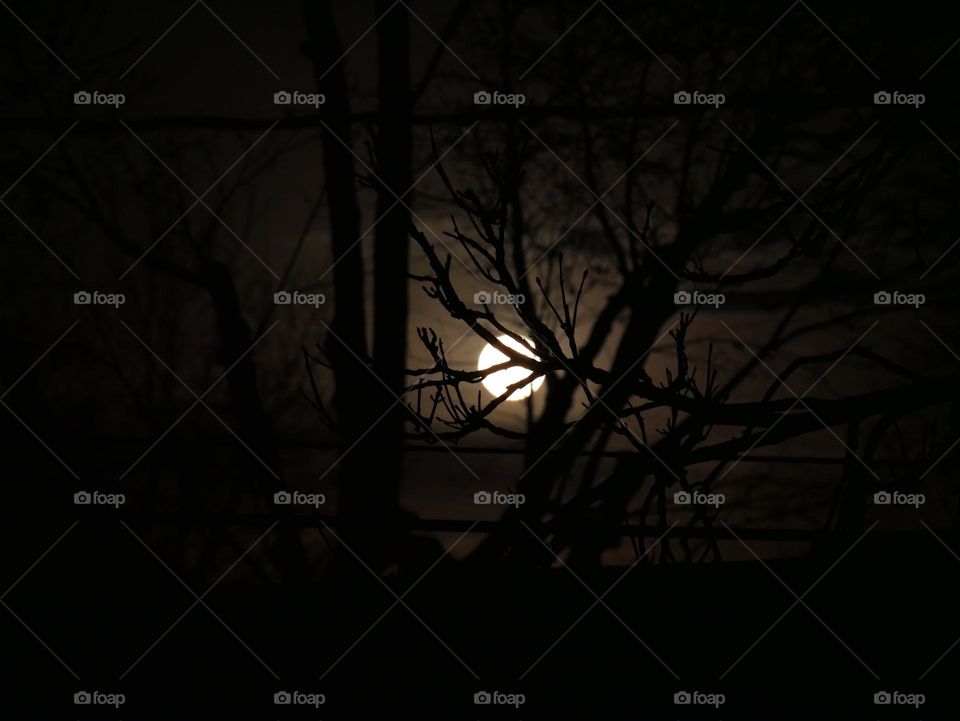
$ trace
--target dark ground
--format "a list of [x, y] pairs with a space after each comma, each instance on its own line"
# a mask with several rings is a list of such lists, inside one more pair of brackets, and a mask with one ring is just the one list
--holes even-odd
[[[189, 705], [197, 717], [370, 719], [395, 714], [411, 718], [602, 718], [606, 719], [773, 718], [765, 709], [779, 708], [776, 718], [891, 718], [956, 719], [955, 680], [960, 656], [948, 655], [919, 681], [959, 632], [955, 559], [931, 536], [874, 530], [828, 571], [855, 538], [833, 538], [812, 560], [634, 569], [598, 604], [521, 681], [517, 680], [597, 599], [565, 568], [515, 572], [439, 564], [405, 597], [411, 578], [391, 577], [387, 583], [412, 609], [398, 604], [340, 662], [334, 663], [396, 600], [389, 590], [358, 564], [347, 564], [319, 583], [298, 587], [240, 583], [227, 577], [197, 604], [119, 683], [116, 679], [196, 600], [119, 525], [87, 518], [3, 600], [81, 676], [77, 681], [8, 613], [2, 627], [4, 656], [15, 660], [4, 674], [4, 702], [15, 718], [170, 718]], [[77, 689], [102, 689], [126, 694], [124, 708], [80, 715], [70, 699]], [[284, 688], [325, 694], [326, 703], [316, 712], [274, 706], [272, 694]], [[899, 706], [894, 714], [873, 704], [873, 694], [883, 689], [925, 694], [926, 702], [919, 713]], [[686, 710], [673, 704], [673, 693], [686, 689], [725, 694], [723, 708]], [[482, 689], [524, 694], [526, 702], [520, 709], [474, 706], [472, 695]], [[581, 579], [601, 595], [625, 569], [607, 569]], [[719, 677], [795, 603], [795, 607], [719, 681]], [[676, 680], [644, 647], [645, 643], [679, 676]], [[804, 600], [800, 604], [778, 577]]]

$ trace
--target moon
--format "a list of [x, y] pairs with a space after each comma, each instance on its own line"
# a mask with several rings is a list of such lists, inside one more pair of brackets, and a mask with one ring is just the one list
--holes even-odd
[[[532, 375], [533, 371], [520, 366], [513, 366], [488, 375], [482, 380], [482, 384], [494, 397], [499, 397], [506, 393], [508, 387]], [[479, 355], [477, 368], [481, 371], [508, 361], [509, 357], [488, 342]], [[515, 401], [526, 399], [543, 384], [544, 376], [538, 376], [528, 384], [515, 390], [506, 400]], [[531, 358], [536, 358], [527, 344], [521, 344], [508, 335], [501, 335], [497, 339], [504, 345]]]

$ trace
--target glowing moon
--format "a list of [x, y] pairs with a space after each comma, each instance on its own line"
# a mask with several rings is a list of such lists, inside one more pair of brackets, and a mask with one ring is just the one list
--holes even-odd
[[[513, 366], [488, 375], [483, 379], [482, 383], [487, 390], [496, 397], [500, 397], [507, 391], [508, 387], [530, 376], [534, 372], [520, 366]], [[510, 358], [491, 344], [486, 344], [478, 359], [478, 370], [483, 370], [507, 362]], [[533, 381], [511, 393], [507, 400], [515, 401], [527, 398], [543, 384], [544, 376], [538, 376]], [[502, 344], [531, 358], [536, 358], [528, 346], [520, 343], [506, 335], [502, 335], [497, 338]]]

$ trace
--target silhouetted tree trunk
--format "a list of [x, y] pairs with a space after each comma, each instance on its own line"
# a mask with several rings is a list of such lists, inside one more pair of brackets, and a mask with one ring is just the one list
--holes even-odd
[[[334, 402], [337, 411], [342, 451], [346, 451], [366, 431], [369, 409], [363, 392], [369, 385], [369, 374], [358, 359], [367, 357], [365, 305], [362, 258], [360, 219], [356, 195], [354, 159], [342, 143], [350, 142], [349, 100], [342, 61], [338, 61], [343, 52], [329, 0], [304, 0], [303, 5], [309, 37], [306, 49], [319, 79], [319, 90], [325, 94], [326, 126], [323, 131], [323, 159], [328, 199], [334, 266], [333, 275], [335, 309], [332, 324], [334, 338], [328, 338], [328, 349], [334, 368], [336, 387]], [[363, 453], [348, 453], [341, 463], [341, 502], [344, 513], [349, 513], [356, 497], [357, 473], [365, 470]]]
[[[332, 239], [335, 312], [327, 348], [334, 371], [336, 390], [334, 398], [342, 457], [339, 467], [339, 509], [349, 541], [370, 564], [384, 564], [389, 554], [389, 526], [396, 516], [402, 434], [402, 415], [392, 413], [378, 423], [383, 413], [396, 401], [363, 364], [370, 357], [367, 350], [365, 300], [360, 227], [354, 160], [347, 146], [351, 141], [350, 106], [340, 41], [329, 0], [303, 0], [303, 6], [309, 37], [306, 50], [320, 79], [318, 90], [325, 94], [324, 163]], [[405, 365], [407, 215], [401, 204], [378, 224], [376, 235], [375, 361], [373, 371], [399, 393]], [[406, 18], [397, 10], [382, 21], [381, 43], [388, 45], [386, 77], [381, 78], [381, 86], [393, 84], [399, 87], [381, 91], [381, 100], [402, 114], [380, 130], [384, 138], [376, 147], [383, 155], [384, 180], [402, 194], [409, 185], [409, 115]], [[382, 189], [378, 218], [396, 198]], [[400, 32], [395, 48], [382, 36]], [[381, 107], [381, 117], [390, 115]]]
[[[408, 15], [405, 6], [395, 6], [378, 25], [379, 55], [379, 121], [375, 146], [378, 178], [388, 187], [379, 187], [376, 216], [379, 220], [375, 237], [375, 272], [374, 370], [387, 387], [374, 381], [373, 388], [382, 399], [376, 403], [376, 407], [388, 407], [402, 393], [405, 383], [407, 318], [408, 308], [407, 278], [410, 218], [406, 205], [410, 204], [410, 196], [403, 196], [412, 183], [411, 92], [410, 88]], [[404, 424], [407, 411], [398, 403], [371, 434], [379, 460], [378, 475], [368, 481], [368, 501], [378, 515], [390, 516], [398, 506], [398, 484], [401, 473]], [[376, 11], [378, 16], [394, 5], [387, 0], [376, 0]]]

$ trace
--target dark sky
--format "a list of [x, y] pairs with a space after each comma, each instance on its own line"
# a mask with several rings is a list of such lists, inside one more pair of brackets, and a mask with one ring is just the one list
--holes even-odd
[[[36, 41], [19, 33], [20, 47], [49, 83], [42, 94], [18, 108], [24, 116], [45, 114], [44, 102], [65, 119], [79, 114], [85, 125], [110, 122], [110, 114], [94, 109], [76, 110], [68, 100], [76, 88], [124, 91], [129, 102], [117, 115], [133, 123], [144, 118], [202, 116], [270, 121], [298, 111], [273, 106], [272, 95], [279, 89], [313, 91], [316, 78], [299, 47], [305, 36], [299, 3], [207, 3], [105, 4], [102, 19], [23, 6], [17, 12], [78, 75], [78, 81]], [[645, 17], [632, 17], [643, 38], [659, 37], [653, 49], [599, 10], [556, 46], [551, 44], [580, 14], [529, 12], [520, 25], [534, 40], [515, 49], [514, 76], [546, 53], [523, 84], [533, 106], [543, 103], [619, 107], [638, 100], [628, 92], [645, 82], [660, 106], [678, 88], [700, 80], [707, 63], [696, 54], [685, 54], [684, 37], [658, 36]], [[597, 249], [598, 226], [589, 219], [570, 228], [594, 200], [578, 179], [584, 158], [574, 125], [547, 124], [536, 131], [550, 139], [550, 152], [528, 137], [529, 161], [525, 173], [532, 218], [526, 239], [545, 247], [565, 233], [568, 257], [595, 270], [584, 303], [584, 318], [595, 316], [617, 279], [602, 272], [611, 259]], [[234, 216], [242, 235], [274, 273], [285, 266], [310, 204], [322, 187], [317, 129], [296, 134], [286, 130], [272, 131], [268, 142], [291, 142], [277, 163], [265, 170]], [[802, 66], [818, 52], [846, 69], [863, 98], [831, 98], [838, 110], [810, 118], [809, 133], [831, 133], [851, 114], [864, 114], [860, 127], [867, 127], [873, 67], [889, 83], [918, 76], [936, 57], [917, 50], [916, 72], [889, 62], [880, 45], [856, 36], [853, 49], [833, 37], [815, 17], [798, 8], [757, 47], [755, 58], [766, 57], [778, 43], [802, 31], [817, 41], [785, 52], [784, 63]], [[496, 87], [498, 68], [489, 62], [496, 43], [489, 7], [478, 5], [448, 42], [432, 84], [417, 105], [418, 113], [470, 112], [477, 87]], [[709, 339], [718, 342], [720, 372], [729, 374], [750, 358], [720, 323], [730, 324], [752, 347], [758, 347], [773, 325], [773, 309], [813, 275], [815, 262], [788, 275], [754, 285], [748, 298], [731, 290], [724, 314], [702, 313], [690, 351], [702, 365]], [[296, 392], [305, 383], [298, 352], [323, 334], [316, 317], [304, 312], [287, 316], [267, 348], [263, 383], [277, 395], [271, 410], [282, 433], [301, 438], [330, 438]], [[145, 132], [141, 135], [193, 190], [202, 191], [253, 141], [263, 126], [240, 133], [179, 129], [173, 136], [193, 147], [186, 156], [166, 153], [164, 132]], [[350, 50], [345, 59], [354, 112], [376, 109], [376, 31], [367, 33], [375, 17], [372, 3], [336, 2], [339, 38]], [[460, 515], [448, 482], [473, 483], [458, 461], [446, 453], [412, 454], [408, 458], [409, 501], [427, 516], [434, 510]], [[872, 295], [873, 281], [851, 254], [843, 253], [842, 273], [799, 314], [802, 321], [840, 314], [847, 304]], [[322, 210], [291, 276], [295, 286], [329, 288], [331, 262], [326, 210]], [[261, 316], [276, 283], [263, 266], [228, 239], [223, 249], [242, 281], [244, 309], [252, 320]], [[417, 3], [412, 27], [412, 64], [415, 78], [438, 47], [436, 38], [452, 10], [451, 3]], [[423, 365], [427, 359], [414, 334], [415, 326], [433, 326], [453, 343], [465, 330], [413, 284], [409, 335], [411, 365]], [[829, 139], [808, 158], [793, 159], [778, 171], [790, 187], [801, 193], [848, 150], [851, 139]], [[676, 158], [683, 146], [669, 138], [649, 159], [643, 190], [666, 207], [674, 200]], [[442, 238], [449, 225], [450, 204], [433, 171], [416, 187], [416, 219]], [[123, 146], [145, 171], [156, 164], [131, 136], [79, 132], [69, 140], [88, 152], [90, 177], [98, 173], [97, 158]], [[606, 189], [643, 150], [643, 143], [617, 151], [611, 148], [627, 127], [598, 121], [593, 129], [610, 156], [592, 185]], [[464, 184], [478, 179], [477, 160], [498, 142], [496, 123], [481, 124], [448, 159]], [[620, 75], [598, 60], [603, 77], [593, 77], [588, 54], [576, 55], [598, 27], [610, 34], [609, 44], [626, 48]], [[894, 319], [877, 331], [878, 342], [909, 364], [929, 353], [930, 338], [921, 344]], [[125, 264], [79, 248], [73, 254], [85, 277], [108, 283]], [[877, 379], [853, 358], [846, 370], [823, 380], [822, 392], [841, 392], [868, 386]], [[911, 228], [905, 225], [903, 245], [890, 251], [867, 238], [856, 251], [878, 268], [910, 255]], [[851, 343], [863, 328], [849, 326], [804, 339], [793, 351], [810, 352]], [[516, 477], [516, 460], [477, 456], [467, 462], [486, 476]], [[798, 442], [791, 452], [839, 456], [843, 447], [825, 433]], [[761, 232], [711, 250], [707, 263], [726, 268]], [[203, 324], [178, 326], [180, 363], [196, 362], [185, 349], [209, 336]], [[451, 351], [451, 360], [471, 367], [483, 343], [471, 335]], [[416, 129], [415, 178], [430, 164], [428, 126]], [[459, 140], [467, 125], [462, 122], [434, 126], [442, 149]], [[729, 135], [715, 123], [699, 150], [710, 159]], [[669, 361], [667, 339], [646, 365], [651, 375], [661, 379]], [[467, 297], [482, 287], [478, 279], [454, 260], [455, 274]], [[523, 403], [498, 410], [498, 419], [511, 428], [523, 427]], [[759, 372], [740, 389], [747, 398], [765, 390], [773, 378]], [[774, 234], [749, 257], [753, 263], [772, 256], [782, 238]], [[132, 206], [120, 208], [119, 215], [149, 238], [154, 229], [144, 226]], [[812, 492], [808, 486], [798, 496], [793, 519], [804, 523]], [[369, 128], [358, 122], [352, 146], [362, 159]], [[937, 146], [923, 149], [934, 169], [951, 159]], [[580, 63], [569, 88], [556, 72], [572, 59]], [[364, 229], [376, 220], [370, 196], [361, 196]], [[695, 31], [713, 35], [716, 18], [701, 13]], [[894, 177], [897, 183], [910, 184], [925, 171], [921, 166]], [[182, 240], [173, 232], [157, 252], [182, 250]], [[804, 389], [820, 375], [814, 369], [800, 373], [795, 387]], [[949, 77], [956, 60], [948, 57], [930, 78]], [[663, 217], [657, 229], [666, 238], [676, 229], [671, 217]], [[732, 110], [722, 118], [742, 132], [747, 125]], [[329, 459], [306, 459], [305, 478]], [[504, 445], [502, 438], [481, 436], [471, 443]], [[638, 101], [641, 115], [654, 105], [647, 95]], [[414, 251], [412, 269], [423, 271], [422, 257]], [[610, 447], [621, 451], [630, 444], [614, 438]], [[36, 144], [39, 152], [49, 140], [45, 134]], [[609, 360], [613, 341], [599, 357]], [[111, 192], [109, 178], [99, 191]], [[878, 216], [874, 227], [891, 221]], [[319, 317], [330, 322], [329, 307]], [[677, 69], [680, 81], [665, 66]]]

